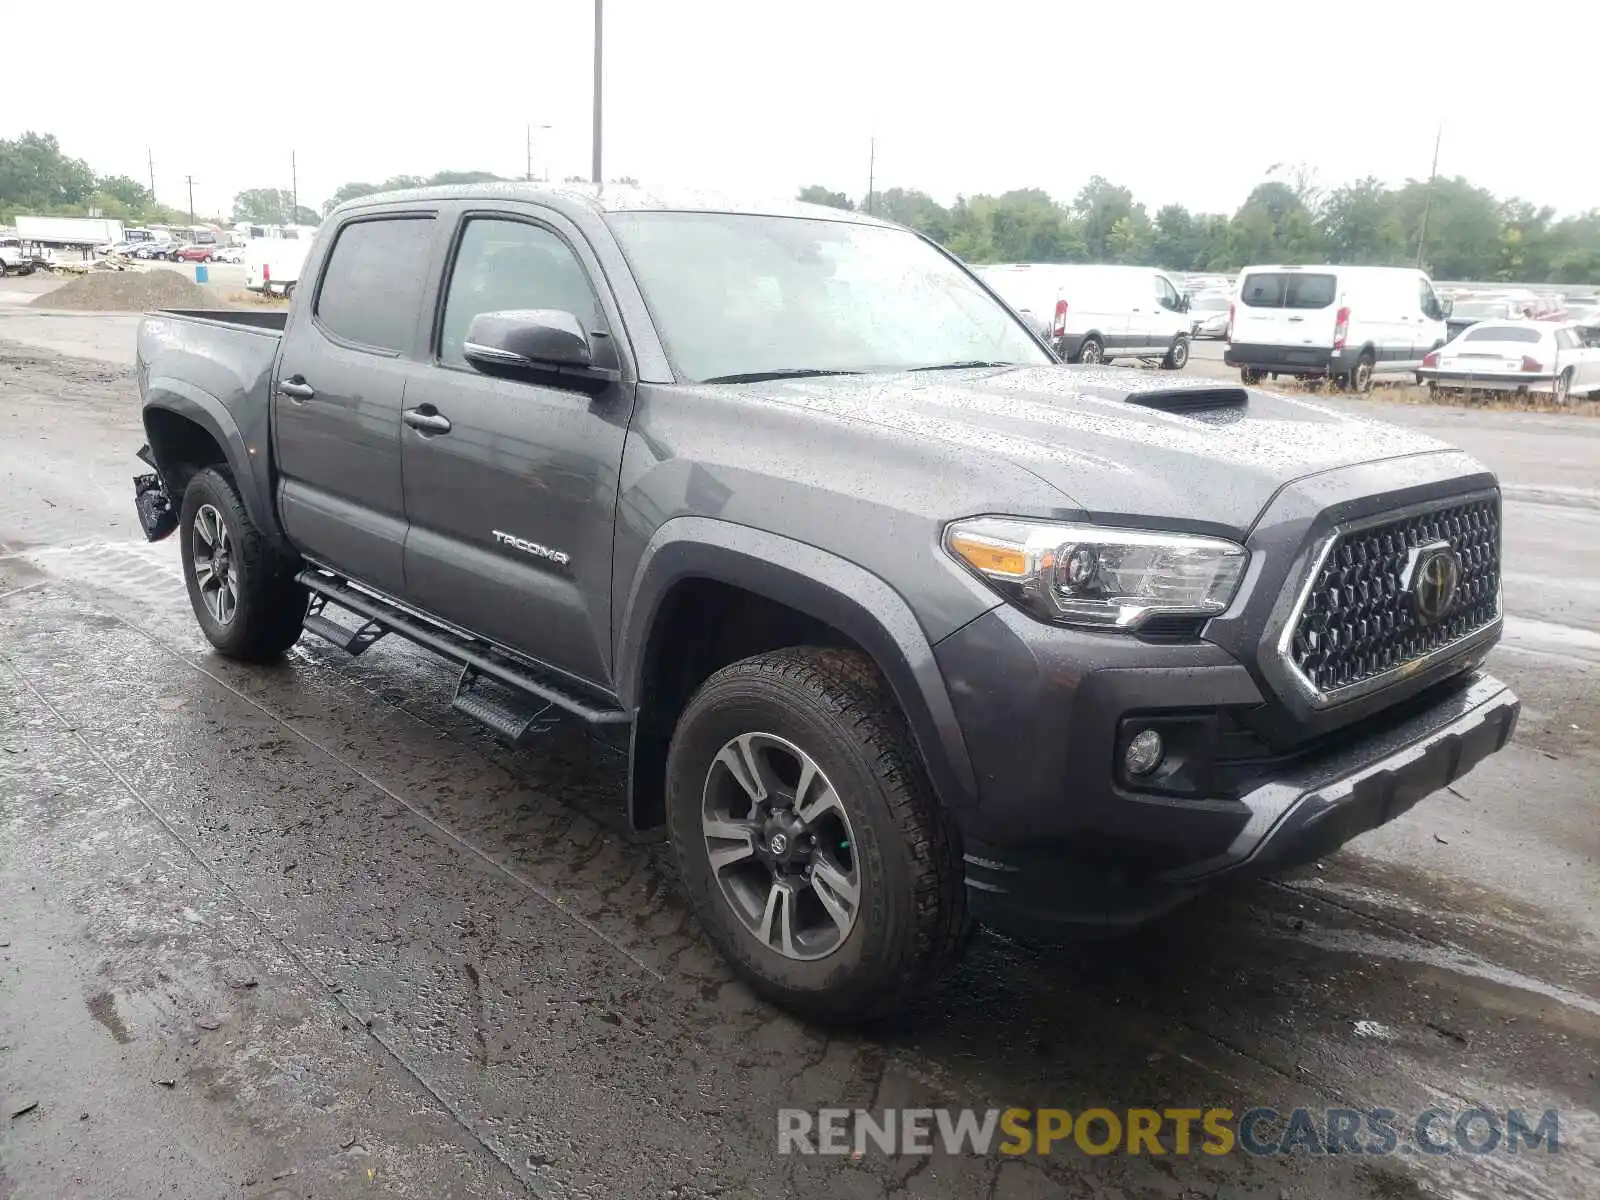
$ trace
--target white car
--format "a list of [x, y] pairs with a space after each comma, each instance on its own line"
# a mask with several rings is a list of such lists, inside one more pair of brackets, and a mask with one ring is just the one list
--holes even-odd
[[1227, 336], [1231, 302], [1228, 294], [1220, 292], [1210, 292], [1196, 295], [1190, 301], [1191, 335], [1198, 339], [1219, 339]]
[[219, 246], [213, 249], [210, 261], [230, 263], [242, 263], [244, 256], [243, 246]]
[[1574, 395], [1589, 395], [1600, 392], [1600, 347], [1589, 345], [1581, 327], [1571, 322], [1521, 321], [1486, 321], [1473, 325], [1443, 347], [1426, 355], [1416, 374], [1435, 393], [1442, 389], [1503, 391], [1548, 394], [1555, 404], [1564, 404]]

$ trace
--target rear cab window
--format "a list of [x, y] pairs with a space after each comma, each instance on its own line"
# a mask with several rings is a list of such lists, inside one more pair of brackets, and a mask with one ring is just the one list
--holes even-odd
[[334, 339], [379, 352], [402, 354], [413, 346], [427, 275], [429, 247], [435, 224], [430, 216], [408, 215], [353, 220], [341, 229], [322, 271], [314, 312], [317, 325]]
[[1287, 271], [1251, 273], [1245, 276], [1240, 285], [1240, 302], [1252, 308], [1321, 309], [1333, 304], [1338, 293], [1337, 276], [1333, 274]]
[[1539, 344], [1542, 339], [1541, 330], [1524, 325], [1485, 325], [1469, 329], [1463, 336], [1462, 341], [1489, 341], [1493, 342]]

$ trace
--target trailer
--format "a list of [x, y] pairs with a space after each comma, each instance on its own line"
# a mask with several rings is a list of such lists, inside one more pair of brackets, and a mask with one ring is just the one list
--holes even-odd
[[99, 246], [120, 241], [123, 237], [123, 226], [119, 220], [96, 218], [54, 217], [18, 215], [15, 219], [17, 236], [24, 241], [31, 241], [39, 246], [55, 249], [90, 251]]

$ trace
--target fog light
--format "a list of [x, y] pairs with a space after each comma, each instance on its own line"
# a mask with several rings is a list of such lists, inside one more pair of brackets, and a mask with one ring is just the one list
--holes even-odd
[[1124, 756], [1124, 765], [1128, 774], [1134, 776], [1142, 776], [1154, 770], [1161, 762], [1164, 755], [1164, 746], [1161, 736], [1154, 729], [1145, 729], [1134, 736], [1128, 743]]

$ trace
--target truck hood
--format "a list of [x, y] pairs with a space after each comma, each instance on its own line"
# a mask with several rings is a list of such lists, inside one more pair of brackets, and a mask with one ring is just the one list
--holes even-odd
[[[1184, 527], [1244, 535], [1276, 492], [1295, 479], [1349, 465], [1452, 449], [1444, 443], [1411, 430], [1352, 416], [1313, 402], [1209, 380], [1179, 377], [1128, 368], [1042, 366], [964, 369], [872, 376], [828, 376], [737, 386], [774, 402], [963, 446], [977, 462], [990, 455], [1015, 463], [1057, 488], [1088, 517], [1155, 518]], [[1171, 397], [1168, 407], [1182, 407], [1185, 398], [1202, 402], [1207, 391], [1236, 403], [1177, 412], [1151, 406]]]

